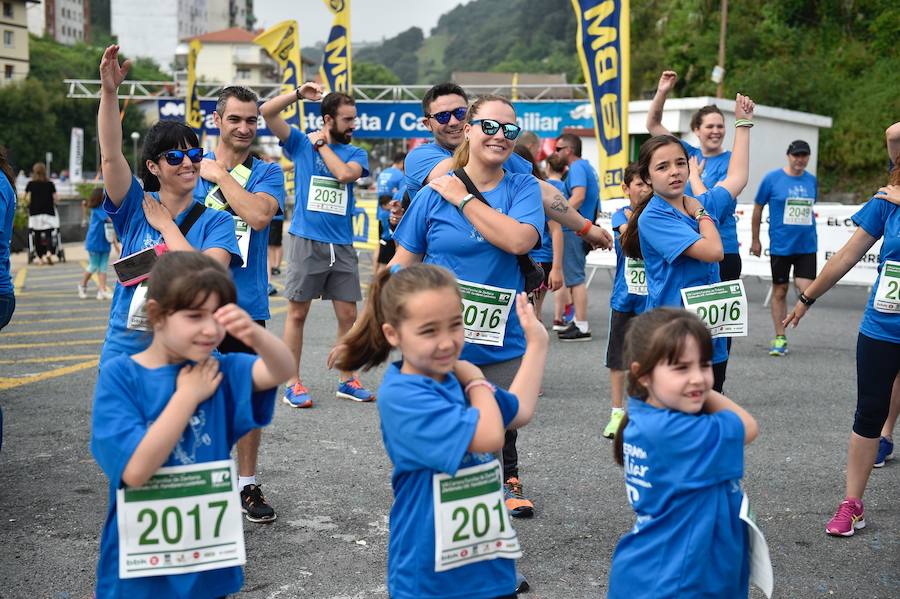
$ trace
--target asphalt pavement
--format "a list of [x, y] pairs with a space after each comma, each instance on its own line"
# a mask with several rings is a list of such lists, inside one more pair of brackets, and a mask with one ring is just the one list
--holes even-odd
[[[745, 279], [751, 305], [749, 338], [736, 339], [724, 391], [759, 419], [761, 437], [747, 449], [743, 483], [770, 546], [775, 573], [775, 598], [900, 598], [900, 459], [873, 473], [865, 499], [867, 527], [851, 539], [825, 536], [824, 527], [842, 497], [847, 444], [855, 403], [855, 347], [858, 325], [867, 295], [866, 288], [838, 287], [818, 302], [798, 330], [789, 332], [790, 354], [782, 359], [767, 356], [772, 326], [764, 302], [766, 283]], [[0, 465], [0, 502], [6, 509], [0, 520], [0, 597], [90, 598], [101, 529], [106, 512], [107, 482], [89, 452], [91, 402], [109, 302], [78, 298], [75, 291], [85, 256], [77, 243], [68, 245], [68, 263], [51, 266], [25, 265], [23, 255], [13, 256], [18, 306], [12, 322], [0, 335], [0, 399], [4, 412], [4, 434]], [[382, 445], [376, 406], [335, 399], [336, 375], [325, 368], [325, 357], [335, 337], [335, 321], [330, 304], [315, 302], [307, 322], [302, 373], [316, 404], [312, 410], [294, 410], [279, 402], [272, 425], [263, 434], [258, 480], [279, 517], [273, 525], [244, 524], [248, 560], [243, 598], [365, 599], [386, 597], [385, 577], [391, 468]], [[633, 525], [633, 514], [625, 499], [623, 471], [612, 462], [610, 442], [599, 436], [609, 414], [609, 381], [604, 365], [610, 281], [606, 271], [599, 271], [590, 289], [591, 342], [562, 344], [553, 338], [537, 415], [519, 437], [521, 478], [537, 510], [533, 520], [514, 520], [525, 554], [519, 565], [533, 587], [526, 597], [553, 599], [605, 596], [611, 556], [618, 538]], [[279, 295], [272, 298], [272, 329], [281, 332], [287, 302]], [[382, 370], [361, 374], [364, 385], [377, 388]]]

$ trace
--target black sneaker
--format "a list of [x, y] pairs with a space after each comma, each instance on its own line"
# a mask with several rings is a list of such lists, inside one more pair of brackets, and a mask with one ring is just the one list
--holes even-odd
[[275, 276], [281, 275], [282, 273], [281, 269], [277, 267], [273, 267], [271, 270], [272, 275]]
[[590, 341], [592, 338], [591, 331], [583, 332], [572, 322], [567, 329], [558, 333], [558, 337], [561, 342]]
[[277, 517], [274, 510], [266, 501], [259, 486], [252, 484], [245, 486], [240, 494], [241, 498], [241, 509], [248, 521], [258, 523], [264, 523], [273, 522]]

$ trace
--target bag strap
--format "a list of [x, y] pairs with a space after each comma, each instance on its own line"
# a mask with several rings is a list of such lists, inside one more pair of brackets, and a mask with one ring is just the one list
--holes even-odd
[[179, 226], [181, 233], [186, 237], [189, 231], [206, 209], [204, 205], [198, 202], [194, 202], [190, 210], [183, 221]]

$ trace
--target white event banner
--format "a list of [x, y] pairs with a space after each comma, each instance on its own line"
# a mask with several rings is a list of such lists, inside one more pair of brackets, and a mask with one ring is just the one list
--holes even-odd
[[[857, 229], [851, 218], [862, 206], [824, 203], [813, 205], [818, 237], [817, 272], [821, 272], [825, 264], [850, 238]], [[771, 273], [769, 257], [768, 207], [764, 207], [760, 229], [760, 240], [762, 247], [762, 257], [751, 256], [749, 252], [752, 240], [751, 225], [754, 204], [739, 203], [735, 212], [740, 255], [742, 262], [742, 275], [771, 279]], [[878, 240], [857, 265], [850, 270], [838, 284], [872, 286], [876, 279], [881, 240]], [[599, 214], [596, 223], [612, 233], [611, 220], [612, 213], [628, 203], [626, 199], [615, 199], [602, 202], [602, 210]], [[587, 266], [593, 268], [615, 268], [616, 256], [614, 251], [594, 250], [587, 255]]]

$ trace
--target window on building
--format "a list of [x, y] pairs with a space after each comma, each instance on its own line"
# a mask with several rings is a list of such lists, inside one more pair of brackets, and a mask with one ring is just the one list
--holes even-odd
[[3, 31], [3, 39], [4, 47], [9, 48], [14, 48], [14, 32], [10, 31]]
[[250, 70], [245, 68], [237, 68], [236, 71], [236, 80], [245, 80], [250, 78]]
[[4, 17], [10, 18], [14, 18], [14, 13], [13, 6], [11, 2], [2, 2], [2, 13]]
[[13, 65], [8, 65], [8, 64], [4, 66], [4, 75], [5, 79], [10, 80], [13, 78], [14, 73], [14, 69]]

